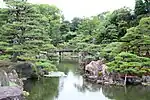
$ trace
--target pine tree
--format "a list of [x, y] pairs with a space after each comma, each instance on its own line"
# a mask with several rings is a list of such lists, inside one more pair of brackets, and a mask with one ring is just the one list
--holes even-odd
[[135, 7], [135, 12], [136, 16], [138, 16], [146, 13], [145, 5], [143, 1], [144, 0], [136, 0]]
[[142, 18], [140, 21], [139, 25], [137, 27], [133, 27], [127, 30], [129, 31], [124, 35], [126, 36], [122, 37], [122, 41], [126, 42], [127, 44], [128, 42], [128, 46], [127, 47], [129, 52], [131, 52], [140, 56], [148, 56], [149, 58], [150, 54], [150, 51], [149, 53], [150, 47], [150, 25], [149, 27], [150, 21], [150, 17], [145, 17], [147, 18]]
[[4, 49], [7, 47], [4, 47], [8, 45], [8, 43], [4, 41], [3, 42], [2, 33], [2, 27], [6, 22], [8, 17], [7, 12], [8, 14], [8, 10], [4, 8], [0, 8], [0, 55], [4, 57], [6, 57], [2, 54], [4, 54]]
[[135, 74], [133, 75], [137, 74], [135, 75], [149, 74], [150, 72], [150, 67], [149, 69], [150, 63], [150, 58], [142, 57], [137, 56], [137, 55], [125, 52], [122, 52], [116, 56], [114, 61], [107, 63], [108, 67], [109, 65], [109, 70], [112, 72], [118, 72], [122, 74], [132, 74], [130, 75]]
[[145, 2], [145, 7], [147, 8], [145, 8], [147, 13], [150, 13], [150, 0], [144, 0]]
[[41, 18], [42, 15], [38, 13], [37, 12], [32, 6], [32, 4], [30, 4], [25, 1], [9, 1], [8, 3], [7, 1], [8, 9], [8, 18], [7, 23], [2, 26], [2, 34], [3, 42], [6, 42], [4, 43], [9, 44], [7, 48], [6, 47], [5, 52], [10, 55], [12, 61], [17, 61], [17, 59], [19, 59], [35, 61], [36, 55], [40, 54], [43, 50], [43, 52], [55, 47], [51, 44], [51, 40], [48, 35], [45, 31], [43, 26], [42, 26], [44, 22]]

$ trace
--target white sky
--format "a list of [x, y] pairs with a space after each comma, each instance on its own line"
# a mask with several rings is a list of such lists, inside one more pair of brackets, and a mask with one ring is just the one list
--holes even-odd
[[[111, 11], [125, 6], [127, 7], [134, 8], [134, 6], [135, 0], [27, 0], [32, 3], [44, 4], [48, 4], [52, 5], [51, 4], [55, 5], [62, 10], [62, 11], [64, 15], [67, 20], [71, 20], [74, 17], [81, 17], [85, 16], [87, 17], [99, 14], [100, 13], [106, 11]], [[3, 0], [0, 0], [1, 1]]]

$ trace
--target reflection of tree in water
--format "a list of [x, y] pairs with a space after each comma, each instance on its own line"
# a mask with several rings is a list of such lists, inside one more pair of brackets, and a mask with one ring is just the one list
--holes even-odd
[[59, 79], [57, 78], [52, 78], [50, 79], [43, 79], [40, 81], [33, 82], [33, 81], [26, 82], [26, 86], [24, 87], [28, 90], [26, 91], [29, 91], [30, 95], [27, 99], [28, 100], [52, 100], [58, 95], [58, 91]]
[[76, 71], [78, 66], [79, 66], [78, 63], [74, 62], [76, 61], [68, 60], [64, 61], [66, 60], [64, 60], [62, 61], [61, 62], [58, 66], [58, 70], [63, 72], [67, 75], [69, 71], [75, 72]]
[[108, 86], [103, 85], [102, 87], [102, 85], [94, 84], [91, 83], [86, 81], [83, 81], [83, 84], [74, 84], [74, 85], [78, 90], [79, 92], [83, 92], [83, 93], [87, 91], [94, 92], [100, 91], [101, 87], [102, 89], [102, 93], [108, 98], [114, 100], [150, 100], [150, 87], [138, 86], [129, 86], [125, 87], [117, 86], [112, 86], [106, 85]]
[[64, 87], [64, 83], [65, 77], [60, 77], [59, 80], [59, 86], [58, 89], [60, 93], [62, 91]]
[[84, 92], [88, 91], [92, 92], [96, 92], [100, 90], [101, 86], [96, 84], [91, 84], [93, 83], [88, 82], [83, 79], [83, 84], [74, 84], [75, 88], [77, 88], [79, 92]]
[[119, 100], [150, 100], [150, 93], [149, 95], [150, 91], [150, 87], [136, 86], [129, 86], [125, 88], [126, 87], [112, 86], [102, 86], [102, 91], [104, 95], [110, 99]]

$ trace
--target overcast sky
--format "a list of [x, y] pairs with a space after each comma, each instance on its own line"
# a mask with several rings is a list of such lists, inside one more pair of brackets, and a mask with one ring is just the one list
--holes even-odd
[[96, 15], [102, 12], [106, 11], [111, 10], [111, 11], [125, 6], [132, 8], [134, 8], [134, 6], [135, 0], [29, 0], [30, 2], [35, 3], [53, 4], [55, 5], [62, 10], [64, 15], [67, 20], [71, 20], [74, 17], [80, 17], [87, 16], [85, 17]]
[[125, 6], [127, 7], [134, 8], [135, 0], [27, 0], [32, 3], [44, 4], [48, 4], [52, 5], [51, 4], [55, 5], [62, 10], [62, 11], [64, 15], [67, 20], [71, 20], [74, 17], [81, 17], [85, 16], [87, 17], [91, 16], [96, 15], [102, 12], [110, 10], [108, 11], [111, 11]]

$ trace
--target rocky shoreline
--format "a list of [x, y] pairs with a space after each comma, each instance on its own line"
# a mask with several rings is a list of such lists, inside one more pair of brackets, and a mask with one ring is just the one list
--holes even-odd
[[15, 99], [20, 100], [24, 100], [23, 91], [23, 83], [22, 81], [18, 76], [17, 72], [14, 70], [13, 70], [10, 72], [6, 72], [5, 70], [1, 70], [0, 73], [0, 100], [13, 100]]
[[16, 66], [16, 64], [9, 62], [2, 62], [1, 60], [0, 65], [0, 100], [25, 100], [25, 96], [23, 96], [27, 93], [24, 91], [23, 90], [23, 80], [26, 78], [23, 78], [19, 77], [17, 70], [16, 72], [17, 68], [13, 66]]
[[84, 66], [81, 67], [85, 67], [80, 69], [82, 69], [84, 73], [83, 72], [83, 76], [86, 80], [91, 82], [94, 83], [105, 85], [115, 85], [124, 86], [129, 84], [132, 85], [139, 85], [150, 86], [150, 76], [148, 75], [144, 75], [140, 77], [135, 75], [128, 75], [126, 74], [122, 75], [118, 73], [110, 73], [108, 70], [108, 68], [103, 61], [104, 60], [99, 60], [95, 61], [92, 61]]
[[35, 80], [39, 79], [39, 78], [44, 76], [46, 72], [46, 70], [42, 69], [41, 66], [37, 67], [39, 69], [36, 69], [34, 65], [30, 62], [16, 62], [4, 61], [0, 61], [0, 100], [25, 100], [25, 96], [28, 96], [29, 94], [28, 92], [24, 91], [23, 86], [24, 86], [23, 81], [29, 79], [37, 79]]
[[25, 98], [24, 98], [22, 89], [21, 88], [23, 87], [15, 86], [2, 86], [4, 87], [0, 87], [0, 100], [25, 100]]

